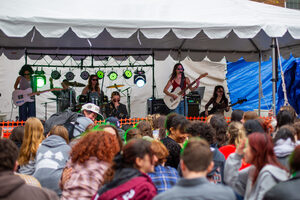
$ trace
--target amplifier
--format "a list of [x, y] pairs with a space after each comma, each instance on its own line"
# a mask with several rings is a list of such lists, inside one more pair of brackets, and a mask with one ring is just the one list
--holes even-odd
[[153, 114], [158, 113], [164, 115], [166, 115], [170, 113], [170, 109], [166, 106], [162, 98], [158, 99], [154, 99], [151, 98], [147, 99], [147, 113], [149, 114]]

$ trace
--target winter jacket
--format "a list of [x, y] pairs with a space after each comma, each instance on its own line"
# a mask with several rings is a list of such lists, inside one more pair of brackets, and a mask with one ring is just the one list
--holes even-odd
[[236, 153], [232, 153], [228, 158], [225, 164], [224, 177], [225, 183], [233, 188], [239, 195], [244, 196], [244, 200], [262, 200], [265, 193], [271, 188], [279, 182], [287, 180], [289, 174], [284, 170], [276, 166], [272, 165], [266, 165], [261, 169], [254, 185], [252, 185], [252, 179], [251, 175], [254, 173], [255, 167], [253, 165], [240, 171], [239, 170], [241, 163], [242, 156], [241, 156]]
[[288, 169], [289, 169], [288, 159], [290, 154], [294, 151], [295, 147], [295, 143], [289, 138], [285, 140], [283, 139], [279, 139], [276, 143], [274, 147], [274, 151], [279, 162]]
[[18, 168], [18, 173], [23, 174], [29, 175], [33, 175], [33, 174], [35, 171], [35, 159], [33, 160], [28, 160], [30, 161], [26, 164], [25, 165], [21, 165], [19, 169]]
[[300, 171], [298, 171], [294, 177], [286, 181], [280, 183], [276, 185], [270, 190], [265, 194], [264, 199], [265, 200], [300, 200], [299, 190], [300, 180]]
[[156, 189], [150, 177], [136, 169], [132, 168], [124, 168], [115, 172], [115, 176], [111, 182], [103, 186], [94, 197], [93, 200], [111, 200], [109, 199], [120, 200], [126, 199], [135, 200], [151, 200], [157, 193]]
[[63, 170], [69, 157], [70, 147], [62, 137], [55, 135], [51, 135], [42, 142], [37, 152], [36, 156], [36, 160], [35, 171], [33, 176], [38, 179], [42, 186], [43, 187], [54, 190], [60, 197], [62, 192], [59, 187], [59, 183], [61, 176]]
[[53, 191], [46, 189], [44, 189], [26, 184], [25, 181], [11, 171], [2, 171], [4, 172], [0, 172], [0, 200], [15, 200], [19, 199], [26, 200], [58, 200], [58, 196]]

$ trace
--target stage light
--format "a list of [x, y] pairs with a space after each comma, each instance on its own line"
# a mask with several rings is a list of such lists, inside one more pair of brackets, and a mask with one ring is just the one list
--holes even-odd
[[116, 80], [118, 76], [118, 74], [116, 72], [112, 71], [108, 74], [109, 79], [112, 81]]
[[143, 70], [137, 70], [133, 73], [135, 74], [134, 77], [134, 85], [135, 83], [138, 87], [142, 87], [146, 84], [146, 80], [145, 71]]
[[33, 78], [34, 88], [42, 88], [45, 84], [46, 86], [46, 78], [45, 73], [42, 69], [41, 71], [36, 70], [34, 76], [33, 74]]
[[73, 72], [69, 71], [71, 72], [67, 72], [65, 76], [68, 81], [69, 81], [73, 80], [75, 76]]
[[89, 77], [89, 72], [85, 71], [82, 71], [80, 75], [80, 76], [83, 80], [87, 80]]
[[132, 71], [131, 71], [127, 69], [127, 70], [124, 71], [123, 76], [125, 79], [130, 79], [132, 76]]
[[55, 70], [53, 72], [52, 70], [51, 77], [52, 79], [57, 80], [61, 77], [61, 75], [59, 71]]
[[104, 77], [104, 72], [102, 70], [98, 70], [97, 73], [97, 75], [99, 79], [103, 79]]

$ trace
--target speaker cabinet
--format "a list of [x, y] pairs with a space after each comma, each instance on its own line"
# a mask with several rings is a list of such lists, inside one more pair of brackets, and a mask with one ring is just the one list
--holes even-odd
[[188, 103], [188, 117], [199, 117], [199, 111], [200, 113], [199, 105], [198, 103]]
[[158, 113], [164, 115], [166, 115], [170, 113], [170, 109], [166, 106], [163, 100], [164, 99], [154, 99], [151, 98], [147, 99], [147, 113], [150, 114], [154, 114]]

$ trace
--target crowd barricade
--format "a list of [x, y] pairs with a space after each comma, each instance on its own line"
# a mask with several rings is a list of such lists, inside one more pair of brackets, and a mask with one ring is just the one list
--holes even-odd
[[[3, 122], [0, 122], [0, 126], [2, 129], [2, 136], [6, 138], [8, 138], [14, 128], [18, 126], [23, 126], [25, 122], [23, 121], [7, 121]], [[120, 127], [124, 126], [125, 125], [130, 125], [134, 126], [135, 125], [140, 121], [146, 120], [146, 118], [126, 118], [124, 119], [120, 119]], [[207, 119], [207, 117], [187, 117], [188, 120], [195, 121], [201, 121], [205, 122]], [[230, 117], [225, 117], [227, 123], [230, 123], [231, 119]], [[106, 121], [97, 121], [94, 123], [99, 124], [103, 123]], [[260, 117], [264, 119], [266, 117]]]

